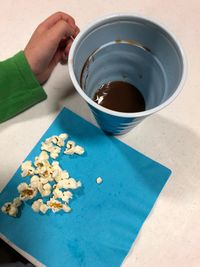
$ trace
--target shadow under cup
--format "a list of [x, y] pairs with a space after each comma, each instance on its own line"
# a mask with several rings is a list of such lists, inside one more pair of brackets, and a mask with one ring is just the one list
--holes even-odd
[[[97, 21], [87, 27], [85, 31], [81, 32], [75, 40], [70, 51], [69, 60], [69, 69], [72, 82], [79, 93], [88, 103], [98, 123], [103, 130], [112, 134], [122, 134], [127, 132], [140, 122], [147, 116], [159, 110], [173, 101], [180, 91], [185, 77], [185, 59], [181, 48], [173, 36], [161, 26], [156, 23], [140, 17], [129, 15], [114, 15]], [[125, 113], [110, 110], [99, 105], [92, 100], [97, 90], [104, 84], [112, 81], [122, 81], [130, 83], [139, 89], [145, 100], [145, 111], [134, 113]]]

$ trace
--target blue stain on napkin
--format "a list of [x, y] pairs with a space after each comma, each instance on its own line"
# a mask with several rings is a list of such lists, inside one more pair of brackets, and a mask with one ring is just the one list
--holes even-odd
[[[21, 249], [25, 251], [47, 266], [58, 267], [116, 267], [121, 265], [151, 209], [170, 175], [171, 171], [167, 168], [152, 160], [116, 139], [105, 135], [102, 131], [69, 110], [64, 108], [28, 156], [27, 159], [33, 161], [40, 151], [40, 143], [50, 136], [66, 132], [70, 135], [70, 138], [85, 148], [86, 154], [79, 156], [60, 155], [59, 159], [61, 167], [69, 172], [71, 176], [82, 182], [83, 187], [74, 192], [74, 198], [71, 202], [72, 212], [68, 213], [61, 212], [56, 214], [49, 212], [45, 215], [34, 213], [31, 208], [30, 203], [25, 203], [19, 217], [15, 218], [10, 217], [0, 212], [0, 232]], [[21, 177], [19, 168], [8, 184], [0, 194], [0, 206], [17, 196], [17, 185], [29, 179]], [[100, 175], [103, 179], [103, 184], [97, 184], [96, 180]]]

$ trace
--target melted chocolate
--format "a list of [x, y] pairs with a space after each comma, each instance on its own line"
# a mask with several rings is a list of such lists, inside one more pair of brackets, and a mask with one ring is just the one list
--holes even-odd
[[139, 90], [134, 86], [126, 82], [120, 81], [113, 81], [102, 85], [97, 91], [94, 96], [93, 100], [98, 104], [102, 106], [115, 111], [124, 112], [140, 112], [145, 110], [145, 102], [143, 97]]

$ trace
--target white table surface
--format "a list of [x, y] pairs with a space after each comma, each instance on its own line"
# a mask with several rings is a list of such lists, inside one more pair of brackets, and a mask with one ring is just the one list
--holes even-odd
[[[173, 31], [184, 47], [188, 61], [188, 74], [187, 81], [181, 94], [172, 104], [157, 114], [153, 115], [128, 134], [120, 137], [122, 141], [172, 169], [173, 173], [157, 201], [150, 215], [144, 224], [130, 252], [123, 265], [127, 267], [166, 267], [184, 267], [188, 266], [193, 267], [200, 266], [200, 123], [200, 0], [170, 0], [166, 1], [152, 0], [135, 1], [131, 0], [109, 0], [105, 1], [99, 0], [61, 0], [57, 1], [47, 0], [40, 1], [36, 0], [7, 0], [1, 1], [0, 14], [0, 61], [24, 48], [31, 34], [37, 25], [50, 14], [60, 10], [68, 13], [75, 17], [78, 25], [82, 28], [96, 17], [110, 13], [123, 11], [134, 12], [160, 21]], [[75, 91], [69, 78], [67, 66], [58, 65], [44, 88], [48, 95], [48, 99], [14, 118], [0, 125], [0, 190], [4, 187], [23, 160], [45, 131], [63, 106], [67, 107], [89, 120], [95, 122], [86, 105]]]

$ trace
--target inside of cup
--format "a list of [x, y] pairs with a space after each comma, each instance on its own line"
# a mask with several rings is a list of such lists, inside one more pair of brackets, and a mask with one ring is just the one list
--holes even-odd
[[145, 19], [131, 16], [119, 17], [112, 17], [95, 25], [86, 31], [79, 43], [74, 58], [74, 69], [77, 81], [81, 87], [90, 98], [93, 98], [95, 93], [100, 86], [111, 81], [122, 81], [127, 82], [135, 86], [141, 93], [145, 100], [145, 110], [151, 109], [161, 104], [171, 97], [176, 90], [181, 80], [183, 69], [183, 64], [180, 50], [174, 39], [161, 27]]

